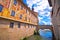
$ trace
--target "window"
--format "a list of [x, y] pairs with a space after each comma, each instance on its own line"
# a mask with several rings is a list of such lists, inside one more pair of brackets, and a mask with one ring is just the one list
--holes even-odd
[[30, 25], [28, 23], [28, 29]]
[[20, 9], [23, 10], [23, 6], [20, 5]]
[[31, 24], [31, 29], [33, 27]]
[[3, 8], [3, 7], [0, 3], [0, 12], [2, 12]]
[[30, 23], [30, 18], [29, 21]]
[[21, 26], [26, 27], [26, 24], [24, 23], [21, 24], [23, 25]]
[[26, 24], [23, 25], [26, 27]]
[[22, 19], [22, 13], [20, 16], [20, 19]]
[[18, 28], [20, 28], [20, 23], [18, 23]]
[[31, 29], [33, 27], [31, 24]]
[[26, 22], [27, 21], [27, 17], [25, 17]]
[[14, 5], [18, 4], [17, 3], [17, 0], [14, 0]]
[[28, 13], [28, 10], [26, 8], [26, 13]]
[[26, 13], [30, 14], [29, 13], [29, 10], [26, 9]]
[[15, 16], [15, 11], [12, 10], [11, 12], [11, 16]]
[[29, 28], [31, 28], [31, 25], [29, 25]]
[[13, 28], [14, 24], [12, 21], [10, 24], [10, 28]]

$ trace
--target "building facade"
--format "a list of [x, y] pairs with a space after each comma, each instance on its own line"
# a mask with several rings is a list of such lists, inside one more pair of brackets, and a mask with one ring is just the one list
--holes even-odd
[[51, 0], [53, 9], [52, 10], [52, 21], [54, 33], [56, 40], [60, 40], [60, 0]]
[[38, 20], [37, 15], [39, 15], [35, 12], [31, 10], [30, 11], [30, 7], [29, 9], [26, 5], [24, 5], [22, 1], [14, 0], [0, 0], [0, 40], [18, 40], [22, 38], [30, 36], [34, 34], [34, 30], [35, 31], [38, 24]]

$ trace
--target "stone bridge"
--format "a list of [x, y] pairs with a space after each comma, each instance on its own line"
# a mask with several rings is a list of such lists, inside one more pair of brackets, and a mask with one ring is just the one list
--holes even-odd
[[50, 29], [52, 32], [53, 40], [55, 40], [54, 31], [54, 29], [52, 25], [41, 25], [37, 26], [36, 30], [38, 31], [40, 29]]

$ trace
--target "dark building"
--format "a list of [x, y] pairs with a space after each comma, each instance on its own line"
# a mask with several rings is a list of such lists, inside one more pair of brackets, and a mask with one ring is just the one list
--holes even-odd
[[52, 19], [52, 20], [54, 33], [56, 40], [60, 40], [60, 0], [51, 0], [52, 6], [53, 10], [52, 8], [52, 14], [51, 12], [52, 16], [51, 15]]

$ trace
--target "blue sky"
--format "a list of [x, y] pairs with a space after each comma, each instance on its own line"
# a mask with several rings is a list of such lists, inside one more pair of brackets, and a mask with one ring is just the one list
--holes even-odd
[[39, 25], [52, 25], [51, 20], [50, 12], [52, 8], [52, 7], [49, 6], [48, 0], [23, 0], [24, 3], [29, 7], [30, 7], [31, 10], [33, 6], [35, 12], [39, 12], [38, 13]]

